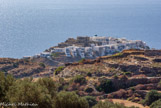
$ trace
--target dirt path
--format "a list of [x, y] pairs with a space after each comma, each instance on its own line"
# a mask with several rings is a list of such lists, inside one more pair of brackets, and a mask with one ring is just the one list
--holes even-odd
[[[143, 90], [141, 91], [150, 92], [150, 90], [149, 90]], [[161, 91], [156, 91], [159, 93], [161, 93]]]
[[[110, 99], [111, 102], [111, 100], [115, 103], [124, 104], [124, 106], [129, 107], [136, 106], [134, 107], [145, 108], [150, 108], [148, 106], [144, 107], [143, 105], [136, 103], [126, 100], [118, 99]], [[103, 101], [105, 101], [104, 99]]]

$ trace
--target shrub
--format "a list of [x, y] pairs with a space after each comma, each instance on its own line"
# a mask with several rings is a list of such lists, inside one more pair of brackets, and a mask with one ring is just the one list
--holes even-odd
[[97, 104], [96, 98], [91, 96], [85, 96], [85, 98], [87, 101], [89, 105], [89, 107], [91, 107]]
[[39, 67], [40, 65], [43, 69], [44, 68], [46, 67], [44, 63], [39, 63]]
[[[30, 103], [38, 104], [38, 107], [41, 108], [51, 108], [52, 106], [52, 99], [50, 94], [48, 90], [48, 89], [41, 85], [35, 82], [31, 82], [29, 79], [26, 79], [22, 80], [17, 80], [9, 89], [8, 93], [7, 94], [8, 99], [9, 97], [9, 102], [14, 103], [20, 102], [25, 103], [27, 102]], [[18, 106], [18, 108], [21, 108], [21, 106]]]
[[59, 83], [61, 84], [65, 83], [65, 82], [64, 78], [59, 78]]
[[158, 100], [154, 102], [150, 105], [150, 108], [161, 108], [161, 99]]
[[111, 56], [113, 57], [119, 57], [123, 55], [123, 53], [117, 53], [113, 55]]
[[123, 74], [127, 75], [131, 75], [133, 73], [131, 72], [126, 72]]
[[93, 88], [86, 88], [85, 92], [90, 93], [94, 91]]
[[20, 65], [17, 63], [13, 63], [13, 67], [16, 68]]
[[101, 81], [100, 85], [96, 87], [97, 90], [101, 92], [102, 91], [106, 92], [104, 93], [109, 93], [113, 91], [114, 91], [114, 87], [112, 81], [107, 79], [102, 81]]
[[120, 80], [124, 81], [128, 80], [128, 77], [126, 75], [122, 75], [121, 77], [120, 75]]
[[93, 75], [91, 74], [93, 73], [89, 72], [88, 71], [87, 76], [91, 77]]
[[118, 79], [118, 76], [116, 75], [114, 75], [114, 79]]
[[55, 106], [53, 107], [58, 108], [89, 108], [89, 106], [87, 100], [84, 98], [79, 97], [75, 92], [64, 92], [65, 91], [58, 93], [58, 94], [55, 100], [55, 105], [54, 103]]
[[47, 88], [52, 97], [52, 98], [56, 96], [57, 86], [55, 82], [54, 82], [52, 78], [41, 78], [36, 82], [45, 88]]
[[135, 88], [134, 87], [130, 87], [131, 90], [134, 91], [135, 91]]
[[78, 62], [78, 63], [82, 63], [86, 60], [84, 58], [79, 61]]
[[73, 78], [73, 82], [78, 83], [81, 85], [86, 84], [86, 80], [84, 76], [78, 75]]
[[155, 101], [161, 98], [161, 93], [159, 93], [155, 90], [151, 90], [149, 93], [148, 92], [145, 98], [145, 103], [143, 104], [150, 105]]
[[8, 97], [7, 99], [6, 95], [8, 91], [10, 86], [12, 86], [15, 80], [11, 75], [4, 76], [6, 75], [2, 72], [0, 72], [0, 102], [4, 102], [8, 100]]
[[160, 87], [161, 87], [161, 79], [157, 86]]
[[55, 75], [57, 75], [66, 67], [63, 66], [61, 66], [57, 68], [54, 72]]

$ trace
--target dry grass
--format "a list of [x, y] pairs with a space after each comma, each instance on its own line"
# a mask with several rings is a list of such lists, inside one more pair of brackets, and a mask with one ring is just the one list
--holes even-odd
[[[150, 108], [148, 106], [144, 107], [143, 105], [136, 103], [126, 100], [118, 99], [110, 99], [110, 101], [113, 101], [111, 102], [122, 104], [127, 107], [132, 107], [133, 106], [141, 108]], [[103, 101], [104, 101], [104, 100], [103, 99]]]

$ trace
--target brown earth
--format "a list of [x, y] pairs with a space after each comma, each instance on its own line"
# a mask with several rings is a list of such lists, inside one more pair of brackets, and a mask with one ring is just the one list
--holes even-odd
[[140, 104], [132, 102], [127, 100], [117, 99], [112, 99], [111, 98], [112, 102], [122, 104], [127, 107], [132, 107], [133, 106], [141, 108], [150, 108], [148, 106], [144, 106]]

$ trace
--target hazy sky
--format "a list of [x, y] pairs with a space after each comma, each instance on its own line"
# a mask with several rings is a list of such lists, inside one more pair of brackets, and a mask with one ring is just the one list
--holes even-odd
[[29, 3], [47, 3], [51, 2], [52, 3], [67, 4], [142, 4], [142, 3], [144, 4], [161, 3], [161, 0], [0, 0], [1, 5], [3, 2], [7, 2], [14, 3], [12, 2], [19, 3], [26, 3], [24, 4]]

